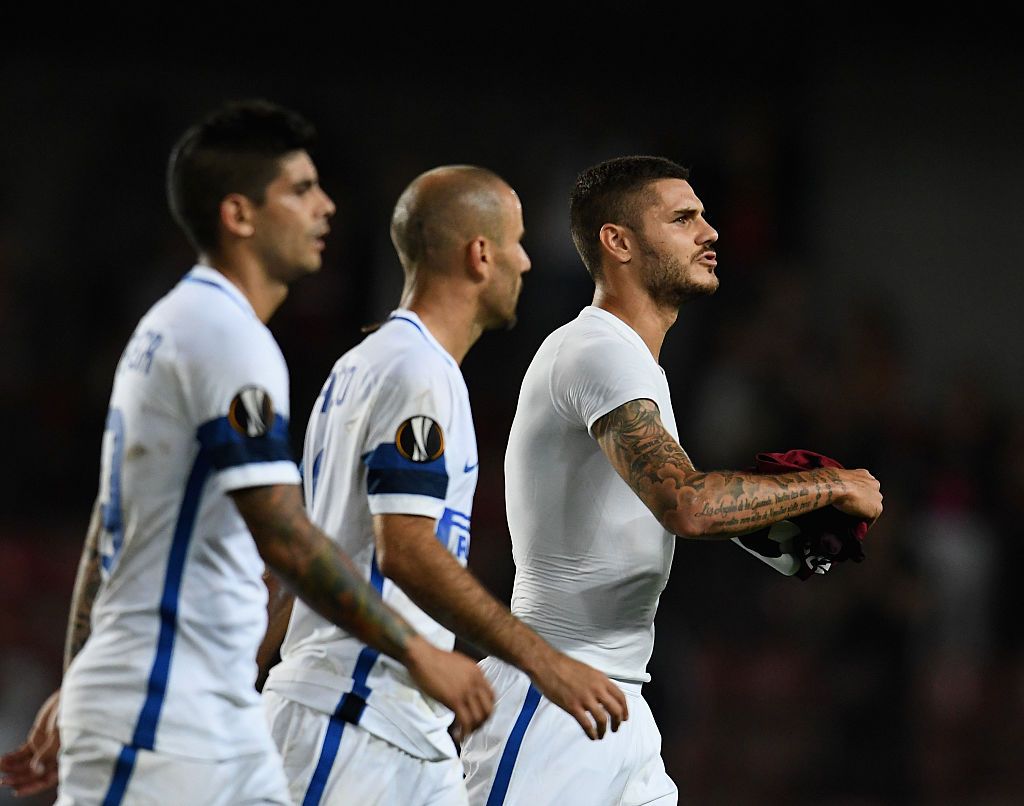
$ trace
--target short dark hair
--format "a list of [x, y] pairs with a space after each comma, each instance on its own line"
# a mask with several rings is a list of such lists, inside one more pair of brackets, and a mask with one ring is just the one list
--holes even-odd
[[293, 152], [310, 148], [316, 135], [313, 125], [299, 114], [263, 99], [248, 99], [229, 102], [186, 130], [171, 151], [167, 172], [167, 193], [171, 213], [198, 252], [215, 251], [218, 247], [219, 204], [229, 193], [241, 193], [258, 205], [264, 202], [266, 186], [279, 174], [281, 158]]
[[601, 273], [599, 235], [602, 226], [607, 223], [617, 223], [636, 227], [639, 211], [640, 195], [651, 182], [666, 178], [688, 180], [690, 170], [666, 158], [654, 156], [639, 155], [613, 158], [587, 168], [579, 174], [570, 197], [570, 224], [573, 241], [584, 264], [594, 279], [598, 279]]

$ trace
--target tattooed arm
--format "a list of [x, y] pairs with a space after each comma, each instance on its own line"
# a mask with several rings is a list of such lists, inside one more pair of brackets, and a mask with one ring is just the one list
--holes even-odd
[[385, 605], [376, 592], [361, 576], [355, 567], [308, 518], [303, 507], [299, 487], [295, 485], [275, 485], [243, 489], [232, 493], [235, 503], [247, 524], [265, 561], [291, 589], [321, 615], [350, 632], [362, 641], [403, 662], [406, 657], [408, 640], [416, 634], [401, 617]]
[[628, 402], [594, 422], [592, 432], [612, 465], [669, 532], [688, 538], [730, 538], [830, 505], [855, 516], [873, 521], [882, 511], [879, 483], [866, 470], [820, 469], [771, 475], [731, 471], [698, 472], [684, 450], [664, 427], [656, 404], [647, 398]]
[[64, 673], [85, 644], [91, 632], [91, 615], [94, 601], [101, 583], [99, 536], [101, 529], [100, 505], [98, 500], [94, 505], [74, 585], [65, 643], [64, 662]]
[[493, 706], [493, 693], [475, 663], [464, 655], [439, 650], [419, 635], [395, 611], [388, 607], [367, 581], [363, 579], [351, 561], [307, 516], [298, 485], [273, 485], [236, 490], [231, 494], [256, 543], [262, 557], [283, 583], [316, 612], [366, 643], [403, 663], [419, 686], [455, 712], [458, 732], [467, 733], [483, 722]]

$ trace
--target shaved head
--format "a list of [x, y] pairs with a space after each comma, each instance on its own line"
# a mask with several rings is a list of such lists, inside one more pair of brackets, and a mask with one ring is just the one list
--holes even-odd
[[392, 241], [406, 273], [419, 269], [444, 269], [454, 250], [459, 250], [478, 235], [500, 242], [504, 240], [506, 207], [505, 194], [512, 192], [504, 180], [489, 170], [469, 165], [449, 165], [432, 169], [420, 175], [410, 183], [400, 196], [393, 211], [390, 230]]

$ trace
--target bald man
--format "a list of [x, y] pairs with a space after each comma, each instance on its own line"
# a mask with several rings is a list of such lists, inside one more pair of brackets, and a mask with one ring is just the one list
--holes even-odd
[[[511, 326], [529, 259], [521, 244], [524, 231], [521, 204], [515, 191], [496, 174], [476, 166], [443, 166], [420, 175], [402, 192], [393, 212], [390, 234], [406, 276], [401, 302], [382, 326], [337, 361], [313, 407], [306, 433], [303, 462], [305, 500], [313, 521], [347, 551], [382, 597], [435, 645], [451, 650], [456, 636], [524, 671], [541, 694], [573, 716], [589, 739], [599, 739], [627, 718], [626, 698], [603, 673], [556, 651], [490, 595], [467, 569], [472, 501], [476, 486], [478, 458], [470, 402], [459, 364], [485, 330]], [[284, 759], [292, 797], [301, 804], [467, 804], [462, 768], [451, 734], [452, 712], [419, 690], [402, 666], [330, 623], [300, 601], [294, 603], [281, 649], [281, 662], [269, 672], [263, 695], [272, 733]], [[285, 608], [279, 606], [273, 622], [282, 625]], [[262, 659], [274, 642], [269, 632]]]

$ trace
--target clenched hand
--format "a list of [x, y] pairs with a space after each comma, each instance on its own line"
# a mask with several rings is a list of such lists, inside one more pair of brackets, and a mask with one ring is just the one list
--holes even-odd
[[56, 785], [58, 776], [57, 759], [60, 742], [57, 724], [60, 692], [58, 688], [41, 706], [25, 743], [18, 748], [0, 757], [0, 770], [3, 774], [0, 784], [10, 787], [18, 797], [46, 791]]
[[494, 696], [492, 688], [477, 665], [473, 660], [459, 652], [446, 652], [435, 647], [418, 635], [409, 641], [408, 655], [405, 664], [416, 684], [427, 694], [450, 708], [455, 714], [453, 734], [459, 742], [483, 723], [493, 710]]
[[573, 716], [591, 740], [603, 739], [609, 725], [614, 733], [628, 717], [627, 699], [621, 689], [604, 674], [589, 666], [553, 650], [549, 657], [544, 659], [531, 676], [536, 687], [546, 698]]

